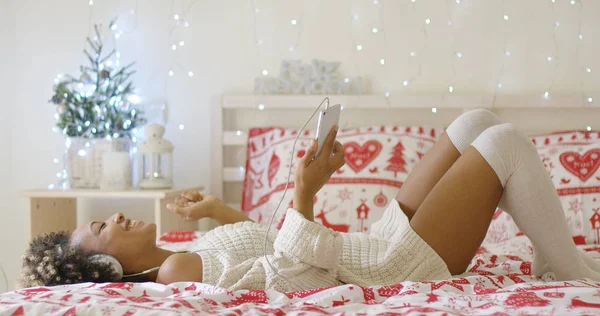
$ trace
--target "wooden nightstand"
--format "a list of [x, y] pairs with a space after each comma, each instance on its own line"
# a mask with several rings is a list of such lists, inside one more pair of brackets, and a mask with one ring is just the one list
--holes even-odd
[[40, 234], [61, 230], [73, 231], [77, 224], [77, 199], [149, 199], [154, 201], [154, 222], [157, 226], [157, 235], [174, 230], [198, 230], [198, 222], [186, 222], [165, 208], [166, 204], [186, 190], [203, 190], [203, 186], [190, 188], [165, 190], [143, 190], [135, 189], [123, 191], [103, 191], [95, 189], [37, 190], [25, 191], [20, 194], [29, 198], [30, 206], [27, 235], [30, 239]]

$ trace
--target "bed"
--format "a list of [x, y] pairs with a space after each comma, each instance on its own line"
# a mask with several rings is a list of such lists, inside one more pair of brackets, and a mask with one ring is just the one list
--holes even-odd
[[[129, 315], [206, 314], [210, 313], [229, 314], [281, 315], [286, 314], [319, 315], [349, 313], [415, 315], [431, 314], [458, 315], [464, 314], [487, 315], [557, 315], [572, 314], [587, 315], [600, 313], [600, 283], [587, 280], [564, 282], [545, 282], [529, 274], [530, 261], [529, 242], [526, 237], [520, 236], [503, 243], [485, 247], [474, 260], [469, 272], [463, 276], [450, 280], [418, 283], [408, 282], [392, 286], [377, 286], [369, 288], [362, 288], [350, 285], [292, 293], [283, 293], [256, 291], [243, 291], [231, 292], [201, 283], [175, 283], [167, 286], [151, 283], [118, 283], [98, 284], [88, 283], [47, 288], [31, 288], [3, 294], [0, 301], [0, 315]], [[175, 233], [170, 235], [170, 240], [180, 240], [163, 246], [172, 249], [185, 249], [188, 240], [199, 237], [202, 233]], [[599, 258], [597, 245], [581, 246]]]
[[[396, 285], [365, 288], [350, 285], [288, 293], [265, 291], [228, 291], [205, 284], [185, 282], [165, 286], [152, 283], [132, 283], [84, 284], [22, 289], [0, 295], [0, 314], [13, 315], [45, 314], [74, 315], [145, 315], [222, 313], [271, 315], [376, 314], [420, 315], [427, 314], [528, 315], [600, 314], [600, 283], [585, 279], [566, 282], [556, 282], [549, 276], [539, 278], [530, 274], [532, 246], [503, 210], [497, 210], [485, 241], [466, 273], [451, 280], [424, 282], [406, 282]], [[486, 99], [471, 97], [400, 97], [388, 100], [382, 96], [332, 96], [330, 102], [343, 104], [340, 140], [346, 144], [347, 163], [317, 197], [316, 218], [324, 225], [340, 231], [368, 231], [370, 225], [401, 184], [404, 177], [456, 116], [465, 110], [478, 107], [490, 108], [529, 133], [559, 192], [576, 244], [600, 261], [600, 133], [591, 129], [591, 117], [599, 117], [600, 109], [588, 107], [577, 98], [509, 97]], [[280, 197], [290, 156], [301, 157], [301, 147], [289, 154], [290, 145], [302, 124], [322, 98], [317, 96], [223, 96], [215, 99], [213, 106], [213, 168], [211, 192], [257, 221], [265, 223], [271, 218], [273, 205]], [[173, 250], [187, 249], [203, 232], [171, 232], [160, 237], [158, 243], [162, 247]], [[301, 144], [311, 138], [316, 122], [300, 138]], [[275, 223], [281, 223], [284, 210], [275, 215]], [[203, 221], [201, 230], [209, 229], [214, 223]]]

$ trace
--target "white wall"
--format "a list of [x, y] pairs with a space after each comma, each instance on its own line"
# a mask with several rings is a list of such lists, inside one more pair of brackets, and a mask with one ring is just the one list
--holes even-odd
[[[0, 253], [0, 267], [14, 280], [19, 267], [17, 258], [20, 257], [19, 253], [22, 249], [24, 239], [19, 229], [15, 229], [15, 224], [19, 226], [22, 210], [15, 207], [15, 194], [12, 167], [11, 145], [13, 130], [11, 124], [11, 120], [16, 102], [14, 91], [15, 85], [15, 70], [14, 66], [15, 56], [15, 28], [11, 2], [6, 0], [0, 0], [0, 96], [2, 96], [0, 103], [0, 133], [3, 137], [3, 148], [0, 152], [0, 180], [0, 204]], [[4, 280], [0, 274], [0, 289], [4, 291]], [[16, 239], [18, 243], [12, 241]]]
[[[176, 180], [179, 185], [209, 185], [209, 105], [212, 98], [224, 93], [252, 93], [254, 79], [264, 68], [276, 75], [281, 60], [295, 58], [307, 61], [313, 58], [342, 61], [341, 72], [347, 76], [364, 76], [372, 82], [374, 92], [391, 91], [391, 98], [400, 93], [423, 94], [447, 93], [449, 85], [453, 85], [456, 93], [475, 94], [508, 93], [518, 94], [543, 93], [554, 84], [551, 93], [591, 95], [600, 82], [600, 63], [596, 58], [600, 49], [600, 2], [587, 0], [580, 16], [579, 5], [571, 6], [567, 0], [558, 0], [554, 11], [549, 0], [492, 0], [486, 1], [464, 0], [456, 7], [455, 1], [435, 0], [399, 1], [379, 0], [378, 6], [367, 0], [255, 1], [260, 10], [256, 17], [256, 38], [252, 0], [230, 0], [174, 1], [174, 12], [170, 8], [171, 1], [139, 0], [137, 28], [118, 40], [123, 62], [137, 60], [136, 84], [145, 99], [169, 98], [168, 136], [176, 146]], [[2, 106], [0, 117], [13, 119], [12, 125], [2, 124], [0, 133], [12, 140], [12, 163], [0, 155], [0, 169], [12, 170], [12, 180], [4, 183], [10, 187], [1, 191], [9, 196], [7, 207], [2, 207], [1, 240], [2, 262], [9, 270], [11, 279], [15, 279], [20, 256], [26, 244], [24, 236], [26, 201], [15, 194], [17, 190], [45, 187], [54, 182], [59, 166], [53, 164], [52, 159], [63, 154], [64, 141], [61, 135], [52, 133], [54, 107], [46, 102], [51, 96], [52, 82], [57, 73], [77, 73], [79, 65], [86, 62], [82, 51], [89, 24], [89, 4], [83, 0], [38, 1], [18, 0], [9, 1], [0, 0], [0, 46]], [[128, 201], [109, 202], [86, 202], [81, 205], [81, 221], [105, 217], [115, 211], [130, 211], [127, 215], [149, 221], [151, 205], [138, 206]], [[129, 13], [137, 1], [96, 0], [92, 20], [108, 22], [111, 17], [119, 15], [118, 26], [132, 29], [136, 16]], [[173, 25], [172, 12], [183, 14], [183, 5], [194, 5], [185, 17], [191, 26], [175, 30], [169, 42], [169, 27]], [[401, 82], [416, 75], [420, 62], [423, 74], [406, 88]], [[183, 39], [187, 43], [172, 56], [170, 45]], [[174, 55], [176, 75], [164, 84]], [[553, 23], [557, 19], [561, 25], [555, 29], [557, 52], [553, 39]], [[576, 40], [580, 20], [584, 41]], [[432, 20], [425, 33], [423, 28], [426, 17]], [[9, 50], [14, 48], [17, 52], [14, 64]], [[195, 71], [193, 79], [183, 75], [189, 70]], [[381, 32], [373, 34], [372, 27], [384, 30], [386, 36]], [[360, 42], [365, 49], [359, 53], [355, 48]], [[380, 58], [387, 58], [386, 66], [379, 65]], [[296, 27], [289, 24], [292, 19], [300, 20]], [[588, 74], [584, 73], [583, 66], [595, 70]], [[460, 60], [455, 57], [456, 50], [464, 55]], [[256, 39], [262, 39], [265, 43], [258, 48]], [[498, 79], [504, 87], [496, 92]], [[505, 48], [511, 51], [511, 57], [504, 56]], [[550, 55], [555, 59], [550, 64], [545, 58]], [[298, 41], [294, 52], [287, 51]], [[178, 124], [185, 124], [184, 131], [177, 128]], [[449, 16], [453, 21], [453, 27], [448, 27]], [[359, 14], [359, 20], [352, 20], [353, 14]], [[417, 52], [417, 57], [409, 57], [411, 51]], [[509, 15], [509, 22], [502, 18], [504, 14]], [[13, 26], [17, 37], [12, 37]], [[382, 2], [386, 10], [380, 11]]]

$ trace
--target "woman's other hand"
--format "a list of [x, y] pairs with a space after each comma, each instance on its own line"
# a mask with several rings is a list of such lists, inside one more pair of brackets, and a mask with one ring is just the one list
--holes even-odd
[[186, 191], [175, 199], [174, 203], [167, 204], [167, 208], [178, 215], [184, 220], [189, 221], [195, 221], [204, 218], [213, 218], [214, 212], [223, 202], [216, 197], [209, 195], [203, 195], [196, 191]]

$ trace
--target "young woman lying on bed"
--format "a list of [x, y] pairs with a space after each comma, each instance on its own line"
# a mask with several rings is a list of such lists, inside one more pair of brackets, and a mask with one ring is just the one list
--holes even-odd
[[204, 217], [214, 218], [223, 225], [212, 230], [199, 240], [195, 248], [212, 250], [189, 253], [176, 253], [155, 247], [155, 226], [127, 219], [119, 212], [104, 222], [93, 222], [80, 227], [72, 233], [59, 232], [39, 237], [32, 241], [23, 259], [22, 286], [53, 285], [69, 283], [118, 281], [108, 264], [88, 259], [91, 255], [101, 253], [112, 255], [120, 262], [126, 274], [140, 272], [153, 267], [161, 267], [158, 271], [146, 275], [147, 280], [167, 284], [178, 281], [197, 281], [232, 289], [272, 289], [284, 291], [331, 286], [348, 283], [364, 286], [394, 284], [407, 280], [416, 281], [448, 279], [465, 271], [483, 240], [497, 205], [511, 215], [519, 227], [532, 241], [535, 251], [532, 274], [539, 275], [552, 270], [557, 280], [589, 278], [600, 282], [600, 264], [577, 249], [571, 237], [557, 193], [531, 141], [510, 124], [503, 124], [495, 114], [485, 110], [473, 110], [458, 117], [414, 169], [379, 221], [372, 226], [370, 233], [337, 233], [313, 222], [313, 198], [334, 172], [344, 164], [343, 146], [335, 141], [336, 127], [328, 136], [322, 154], [314, 160], [316, 145], [312, 144], [298, 165], [295, 181], [294, 208], [288, 210], [281, 230], [270, 233], [267, 258], [263, 251], [265, 226], [253, 222], [241, 213], [229, 208], [215, 197], [188, 191], [168, 207], [186, 220], [197, 220]]

